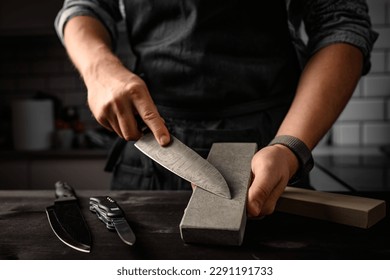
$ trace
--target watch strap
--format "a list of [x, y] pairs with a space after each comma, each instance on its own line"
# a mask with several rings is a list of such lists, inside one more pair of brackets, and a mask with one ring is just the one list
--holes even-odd
[[296, 174], [290, 179], [289, 184], [293, 184], [301, 178], [306, 175], [310, 172], [314, 165], [314, 161], [310, 150], [303, 141], [293, 136], [287, 135], [278, 135], [270, 142], [268, 146], [273, 146], [271, 145], [279, 144], [285, 146], [291, 150], [295, 154], [298, 159], [299, 163], [299, 168]]

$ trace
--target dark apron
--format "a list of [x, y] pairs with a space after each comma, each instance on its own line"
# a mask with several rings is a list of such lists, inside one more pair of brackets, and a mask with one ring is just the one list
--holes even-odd
[[[289, 107], [294, 95], [300, 72], [296, 54], [289, 35], [285, 0], [264, 1], [252, 0], [245, 1], [229, 0], [225, 1], [191, 0], [166, 0], [162, 1], [130, 0], [125, 2], [127, 26], [132, 47], [137, 59], [134, 71], [143, 77], [156, 104], [167, 125], [170, 133], [206, 158], [213, 142], [257, 142], [260, 148], [266, 145], [273, 138]], [[133, 142], [125, 142], [119, 139], [113, 148], [106, 170], [113, 172], [111, 189], [122, 190], [174, 190], [191, 189], [190, 184], [165, 169], [145, 156], [134, 147]]]

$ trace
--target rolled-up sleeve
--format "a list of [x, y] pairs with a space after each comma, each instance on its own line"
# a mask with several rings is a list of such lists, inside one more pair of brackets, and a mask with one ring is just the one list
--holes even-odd
[[64, 28], [67, 22], [72, 18], [76, 16], [90, 16], [95, 18], [102, 22], [107, 29], [110, 34], [112, 41], [115, 42], [118, 33], [117, 28], [117, 24], [122, 18], [119, 6], [119, 1], [117, 0], [65, 0], [62, 8], [59, 12], [56, 18], [54, 23], [56, 31], [58, 35], [62, 42], [64, 38]]
[[328, 45], [335, 43], [348, 43], [360, 49], [364, 57], [364, 63], [363, 74], [366, 74], [370, 68], [370, 56], [374, 43], [379, 35], [372, 30], [370, 18], [368, 12], [368, 7], [365, 0], [307, 0], [304, 6], [303, 19], [308, 37], [308, 51], [309, 55]]

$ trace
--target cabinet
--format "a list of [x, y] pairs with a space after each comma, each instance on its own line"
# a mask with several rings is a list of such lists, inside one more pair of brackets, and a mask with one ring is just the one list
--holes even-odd
[[54, 20], [58, 12], [63, 4], [63, 0], [43, 0], [37, 1], [20, 0], [16, 1], [0, 1], [0, 35], [47, 35], [55, 33], [54, 26]]

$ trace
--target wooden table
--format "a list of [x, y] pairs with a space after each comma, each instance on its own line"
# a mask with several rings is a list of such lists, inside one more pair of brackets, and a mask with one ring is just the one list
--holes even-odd
[[[197, 245], [183, 243], [180, 236], [179, 224], [191, 193], [182, 191], [163, 191], [156, 192], [134, 191], [130, 192], [118, 191], [77, 191], [83, 213], [91, 230], [93, 242], [91, 253], [82, 253], [70, 248], [62, 243], [53, 233], [48, 222], [45, 211], [46, 206], [52, 205], [54, 200], [54, 191], [0, 191], [0, 259], [36, 259], [40, 260], [53, 259], [304, 259], [390, 259], [390, 221], [388, 208], [386, 218], [368, 230], [286, 214], [276, 213], [263, 219], [248, 220], [243, 245], [238, 247]], [[137, 237], [135, 246], [127, 246], [119, 238], [115, 232], [108, 231], [105, 226], [88, 208], [89, 196], [110, 195], [119, 203], [126, 213], [127, 218]], [[388, 206], [390, 201], [390, 193], [373, 193], [364, 195], [386, 200]]]

